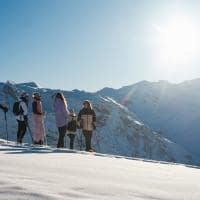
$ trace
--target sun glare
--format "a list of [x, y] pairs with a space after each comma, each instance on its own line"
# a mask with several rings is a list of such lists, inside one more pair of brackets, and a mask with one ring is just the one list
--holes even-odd
[[198, 31], [197, 26], [194, 22], [184, 18], [177, 17], [162, 26], [157, 26], [157, 31], [159, 32], [158, 37], [158, 54], [159, 60], [169, 68], [171, 68], [170, 67], [177, 71], [177, 68], [182, 68], [184, 63], [185, 64], [190, 64], [194, 60], [196, 55], [198, 51], [197, 46], [198, 48]]

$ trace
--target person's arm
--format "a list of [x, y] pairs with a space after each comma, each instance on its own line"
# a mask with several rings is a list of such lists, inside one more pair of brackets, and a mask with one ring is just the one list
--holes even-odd
[[96, 122], [96, 112], [95, 114], [94, 110], [92, 110], [93, 120], [93, 122], [97, 123]]
[[96, 112], [95, 114], [94, 110], [92, 110], [93, 121], [92, 124], [95, 131], [96, 129]]
[[81, 121], [82, 110], [79, 111], [81, 112], [79, 112], [77, 120], [78, 122]]
[[82, 128], [81, 118], [82, 112], [82, 111], [81, 109], [78, 115], [77, 122], [77, 126], [78, 128]]
[[42, 103], [39, 101], [37, 101], [37, 114], [39, 115], [43, 115], [42, 108]]
[[65, 116], [68, 122], [70, 113], [67, 107], [65, 106], [64, 105], [64, 110]]

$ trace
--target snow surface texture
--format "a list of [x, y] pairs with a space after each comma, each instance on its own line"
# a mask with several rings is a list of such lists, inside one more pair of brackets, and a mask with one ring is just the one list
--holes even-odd
[[[97, 152], [128, 156], [146, 158], [150, 159], [191, 164], [199, 164], [199, 160], [194, 157], [179, 145], [165, 138], [161, 135], [155, 132], [145, 125], [134, 113], [129, 111], [128, 109], [109, 97], [103, 97], [81, 91], [75, 90], [71, 92], [64, 92], [69, 104], [69, 108], [74, 108], [77, 112], [80, 110], [83, 100], [89, 99], [93, 102], [95, 110], [97, 114], [97, 131], [94, 132], [93, 141], [93, 145]], [[36, 91], [40, 92], [43, 100], [43, 106], [47, 114], [45, 121], [46, 132], [48, 144], [52, 146], [56, 146], [58, 136], [54, 115], [52, 109], [52, 105], [51, 96], [57, 91], [55, 90], [45, 89], [37, 87], [37, 84], [31, 83], [21, 84], [17, 85], [17, 89], [27, 91], [31, 96], [31, 93]], [[15, 140], [16, 136], [16, 122], [11, 111], [8, 114], [8, 123], [9, 139]], [[5, 126], [4, 115], [0, 115], [0, 137], [5, 138]], [[77, 130], [77, 135], [75, 143], [75, 149], [80, 149], [80, 144], [83, 139], [81, 132]], [[29, 132], [27, 132], [24, 141], [31, 142]], [[2, 93], [2, 101], [6, 100]], [[67, 147], [69, 142], [67, 137]], [[9, 103], [12, 105], [11, 98]], [[30, 119], [30, 127], [31, 125], [31, 116]]]
[[[135, 160], [131, 158], [118, 157], [100, 154], [87, 153], [75, 151], [54, 149], [49, 147], [40, 147], [18, 146], [11, 143], [7, 144], [0, 144], [0, 155], [1, 159], [0, 170], [0, 199], [5, 199], [14, 200], [18, 199], [22, 200], [59, 199], [71, 200], [75, 199], [100, 200], [120, 200], [124, 199], [131, 200], [196, 200], [200, 200], [200, 169], [196, 167], [190, 166], [178, 165], [167, 163], [152, 162], [147, 160]], [[0, 143], [5, 143], [1, 139]]]

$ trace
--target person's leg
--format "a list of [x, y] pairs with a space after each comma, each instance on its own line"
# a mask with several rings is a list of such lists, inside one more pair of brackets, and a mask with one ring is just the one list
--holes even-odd
[[39, 128], [38, 126], [39, 130], [39, 141], [42, 146], [44, 142], [44, 122], [41, 116], [40, 115], [39, 124]]
[[43, 140], [40, 140], [39, 143], [39, 145], [43, 145], [44, 144]]
[[26, 132], [27, 126], [26, 128], [26, 123], [27, 122], [23, 121], [21, 123], [21, 132], [20, 139], [21, 143], [22, 143], [24, 136]]
[[57, 146], [57, 148], [60, 148], [61, 146], [61, 127], [58, 127], [59, 135]]
[[75, 134], [72, 134], [71, 145], [71, 149], [74, 149], [74, 146]]
[[88, 142], [89, 150], [92, 150], [91, 143], [92, 136], [92, 132], [89, 132], [88, 135]]
[[89, 131], [85, 132], [85, 130], [83, 133], [85, 137], [86, 151], [92, 150], [91, 149], [91, 142], [92, 132], [87, 132]]
[[74, 143], [75, 135], [74, 134], [70, 134], [68, 135], [70, 139], [70, 149], [73, 149], [74, 147]]
[[60, 127], [58, 128], [59, 132], [59, 137], [58, 141], [57, 148], [64, 148], [64, 139], [66, 132], [66, 126], [62, 126], [64, 127]]
[[88, 148], [88, 144], [87, 133], [85, 132], [83, 132], [83, 134], [85, 138], [85, 144], [86, 148], [85, 151], [86, 151], [90, 150]]
[[26, 123], [23, 121], [18, 121], [18, 128], [17, 137], [17, 141], [18, 143], [22, 143], [22, 141], [26, 131]]
[[20, 143], [20, 139], [21, 131], [21, 125], [20, 121], [17, 120], [18, 125], [17, 138], [17, 143]]

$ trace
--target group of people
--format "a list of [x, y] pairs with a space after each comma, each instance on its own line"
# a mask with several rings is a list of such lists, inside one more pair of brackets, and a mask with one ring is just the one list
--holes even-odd
[[[85, 137], [85, 141], [86, 151], [94, 151], [91, 145], [91, 141], [93, 132], [96, 128], [96, 115], [89, 100], [86, 100], [83, 102], [83, 106], [79, 113], [78, 118], [73, 110], [70, 110], [69, 112], [67, 102], [62, 92], [59, 92], [54, 95], [54, 100], [53, 105], [55, 116], [56, 124], [58, 129], [59, 135], [58, 139], [57, 148], [64, 148], [64, 139], [67, 134], [70, 139], [70, 149], [74, 149], [74, 144], [76, 133], [77, 128], [82, 129], [82, 133]], [[33, 136], [32, 134], [33, 143], [39, 145], [43, 145], [45, 140], [45, 130], [44, 121], [45, 113], [42, 107], [42, 100], [40, 94], [35, 92], [32, 96], [32, 114]], [[22, 143], [24, 135], [25, 135], [27, 128], [31, 128], [28, 125], [28, 110], [29, 96], [27, 93], [23, 92], [20, 97], [20, 101], [16, 102], [13, 107], [13, 112], [15, 115], [18, 123], [17, 140], [18, 143]]]

